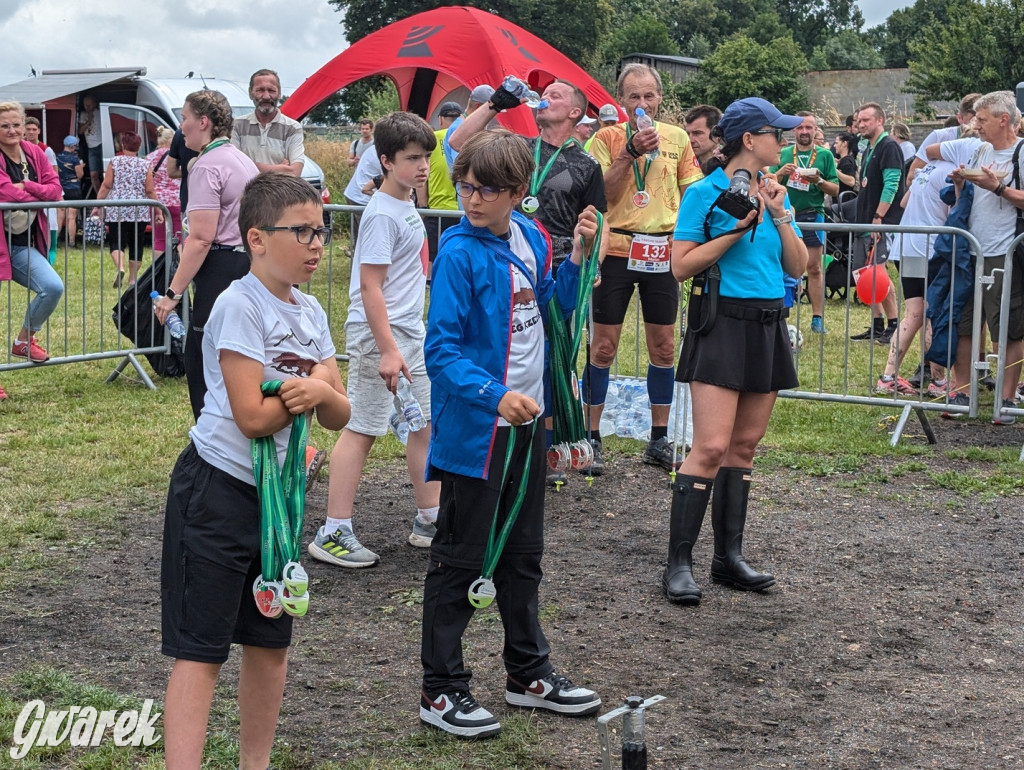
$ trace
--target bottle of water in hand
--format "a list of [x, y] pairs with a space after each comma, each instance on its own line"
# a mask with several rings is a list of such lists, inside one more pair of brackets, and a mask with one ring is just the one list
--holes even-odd
[[[650, 127], [654, 127], [654, 120], [646, 112], [643, 108], [639, 107], [636, 110], [636, 123], [638, 131], [643, 130]], [[652, 160], [660, 156], [660, 150], [656, 147], [646, 155]]]
[[[184, 338], [186, 334], [186, 328], [176, 311], [171, 311], [167, 316], [164, 324], [173, 339], [180, 340]], [[152, 291], [150, 295], [154, 303], [162, 297], [157, 291]]]
[[501, 86], [507, 91], [520, 100], [524, 100], [527, 107], [534, 109], [541, 107], [542, 103], [539, 94], [531, 89], [525, 82], [512, 75], [507, 75], [502, 82]]
[[397, 392], [394, 398], [394, 406], [397, 413], [408, 423], [410, 432], [416, 432], [426, 427], [427, 423], [419, 403], [412, 390], [411, 383], [403, 376], [399, 375]]

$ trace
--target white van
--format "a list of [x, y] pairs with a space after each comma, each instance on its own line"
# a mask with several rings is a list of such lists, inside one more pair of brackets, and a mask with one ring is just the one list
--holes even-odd
[[[245, 83], [199, 76], [183, 78], [151, 78], [146, 76], [146, 69], [139, 67], [43, 71], [39, 76], [0, 87], [0, 100], [21, 102], [27, 114], [39, 117], [43, 127], [42, 140], [59, 152], [66, 135], [77, 134], [78, 112], [85, 94], [92, 94], [99, 104], [103, 145], [104, 168], [119, 149], [113, 139], [123, 131], [134, 131], [143, 139], [139, 154], [143, 157], [156, 148], [156, 129], [162, 125], [177, 128], [181, 119], [181, 109], [187, 94], [204, 88], [224, 93], [236, 117], [252, 112], [254, 108]], [[322, 169], [308, 157], [304, 157], [303, 177], [319, 191], [325, 204], [330, 202], [330, 192], [325, 185]]]

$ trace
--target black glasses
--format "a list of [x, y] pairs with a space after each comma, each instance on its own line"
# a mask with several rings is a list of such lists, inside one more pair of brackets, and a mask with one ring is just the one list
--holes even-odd
[[749, 133], [756, 135], [774, 135], [778, 143], [782, 143], [784, 139], [784, 129], [772, 128], [767, 128], [749, 132]]
[[332, 232], [330, 228], [326, 227], [319, 227], [319, 228], [303, 225], [296, 225], [292, 226], [283, 226], [261, 227], [260, 230], [271, 232], [278, 231], [289, 231], [294, 232], [297, 242], [303, 245], [311, 245], [315, 237], [319, 236], [322, 244], [326, 246], [331, 242]]
[[477, 191], [484, 202], [493, 202], [499, 197], [500, 193], [508, 189], [504, 187], [482, 186], [477, 186], [464, 182], [455, 182], [455, 190], [459, 197], [466, 199], [470, 199]]

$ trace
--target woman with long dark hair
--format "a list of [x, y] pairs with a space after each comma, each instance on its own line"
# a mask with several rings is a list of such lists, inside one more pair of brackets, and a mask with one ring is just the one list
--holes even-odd
[[741, 550], [754, 453], [765, 432], [779, 390], [797, 385], [783, 304], [785, 274], [798, 279], [806, 268], [807, 254], [782, 185], [760, 170], [779, 163], [785, 131], [800, 125], [802, 117], [785, 115], [764, 99], [748, 98], [731, 103], [714, 131], [723, 143], [720, 159], [712, 160], [707, 177], [686, 189], [674, 235], [672, 267], [678, 281], [695, 280], [688, 306], [688, 319], [676, 380], [689, 383], [693, 402], [694, 443], [673, 484], [668, 565], [662, 578], [668, 600], [676, 603], [698, 605], [702, 594], [693, 577], [691, 554], [713, 492], [712, 513], [715, 546], [711, 572], [713, 580], [741, 590], [762, 591], [774, 585], [774, 576], [754, 571], [745, 561]]
[[188, 182], [187, 234], [178, 267], [170, 282], [166, 296], [156, 302], [154, 310], [159, 322], [164, 323], [168, 313], [176, 307], [189, 285], [195, 283], [190, 323], [185, 345], [184, 358], [191, 405], [196, 419], [201, 411], [207, 389], [203, 370], [202, 349], [203, 329], [216, 298], [235, 280], [245, 275], [250, 267], [238, 226], [239, 203], [246, 183], [258, 174], [255, 163], [230, 143], [233, 119], [230, 105], [220, 91], [202, 90], [187, 95], [182, 111], [181, 129], [187, 147], [198, 152], [199, 156], [189, 163]]

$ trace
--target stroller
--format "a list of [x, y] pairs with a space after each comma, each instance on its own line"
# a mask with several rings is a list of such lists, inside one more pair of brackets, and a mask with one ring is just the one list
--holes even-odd
[[[152, 290], [163, 296], [167, 286], [166, 269], [167, 252], [156, 258], [153, 264], [138, 276], [136, 286], [122, 293], [113, 309], [112, 318], [120, 333], [140, 347], [159, 346], [164, 338], [164, 328], [155, 320], [151, 295]], [[183, 350], [184, 341], [172, 339], [170, 354], [155, 353], [145, 355], [155, 373], [163, 377], [182, 377], [185, 373]], [[176, 246], [172, 253], [172, 271], [178, 260], [178, 254]], [[179, 314], [189, 301], [187, 292], [178, 309]]]
[[[850, 272], [850, 262], [852, 255], [852, 241], [849, 233], [839, 232], [828, 232], [826, 239], [826, 244], [824, 252], [823, 280], [826, 299], [846, 300], [849, 289], [856, 284]], [[850, 222], [854, 219], [856, 204], [856, 193], [847, 192], [840, 195], [839, 202], [832, 204], [826, 216], [833, 222]]]

